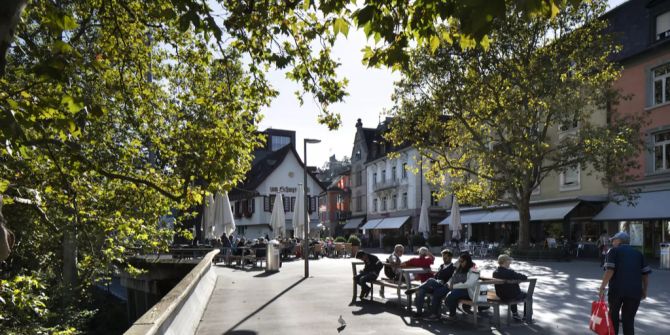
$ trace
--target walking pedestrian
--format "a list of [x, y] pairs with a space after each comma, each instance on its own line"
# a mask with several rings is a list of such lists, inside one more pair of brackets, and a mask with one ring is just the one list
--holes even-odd
[[651, 272], [651, 268], [647, 264], [643, 254], [629, 245], [629, 235], [625, 232], [619, 232], [611, 238], [612, 247], [607, 254], [604, 266], [605, 270], [599, 292], [600, 297], [604, 297], [605, 286], [609, 286], [608, 299], [610, 312], [615, 334], [618, 334], [620, 318], [623, 328], [623, 335], [634, 335], [634, 319], [641, 301], [646, 298], [648, 286], [648, 276]]

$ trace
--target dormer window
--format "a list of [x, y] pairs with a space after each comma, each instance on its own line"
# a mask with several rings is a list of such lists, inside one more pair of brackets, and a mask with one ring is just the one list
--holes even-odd
[[670, 38], [670, 10], [656, 17], [656, 21], [655, 40], [658, 41], [668, 38]]
[[356, 160], [360, 160], [361, 158], [361, 150], [359, 149], [357, 149], [355, 153], [354, 158]]

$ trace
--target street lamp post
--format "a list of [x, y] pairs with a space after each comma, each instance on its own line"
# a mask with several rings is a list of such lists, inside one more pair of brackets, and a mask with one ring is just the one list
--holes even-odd
[[309, 222], [308, 211], [309, 201], [307, 190], [307, 153], [306, 148], [308, 143], [313, 144], [322, 142], [318, 139], [312, 139], [304, 138], [304, 174], [303, 172], [304, 181], [303, 185], [304, 191], [304, 198], [305, 204], [304, 209], [304, 218], [305, 218], [303, 230], [303, 246], [304, 268], [304, 274], [305, 278], [309, 278], [309, 255], [308, 236]]

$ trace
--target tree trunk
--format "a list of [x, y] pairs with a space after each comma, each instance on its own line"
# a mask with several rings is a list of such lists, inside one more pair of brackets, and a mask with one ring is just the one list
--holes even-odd
[[523, 198], [518, 205], [519, 219], [519, 233], [518, 244], [519, 248], [529, 248], [529, 240], [530, 208], [529, 204], [530, 200], [527, 198]]
[[21, 15], [27, 4], [27, 0], [4, 0], [1, 6], [0, 4], [0, 78], [4, 77], [6, 65], [6, 55], [9, 48], [13, 41], [14, 35]]
[[[72, 290], [77, 284], [77, 250], [76, 229], [73, 225], [64, 232], [63, 239], [63, 281], [68, 290]], [[66, 300], [68, 295], [70, 294], [66, 294]]]

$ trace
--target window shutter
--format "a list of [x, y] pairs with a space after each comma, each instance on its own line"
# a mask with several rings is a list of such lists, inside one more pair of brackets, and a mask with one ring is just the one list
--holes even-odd
[[270, 203], [270, 210], [268, 211], [272, 212], [274, 205], [276, 197], [276, 195], [270, 195], [269, 199]]
[[269, 212], [271, 211], [270, 200], [268, 196], [263, 196], [263, 208], [265, 212]]
[[290, 212], [293, 212], [295, 209], [296, 197], [290, 197], [291, 207], [290, 205], [291, 209], [290, 207]]
[[255, 210], [255, 198], [252, 198], [248, 200], [249, 202], [249, 206], [248, 204], [249, 210], [249, 212], [253, 214]]

